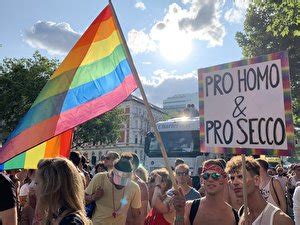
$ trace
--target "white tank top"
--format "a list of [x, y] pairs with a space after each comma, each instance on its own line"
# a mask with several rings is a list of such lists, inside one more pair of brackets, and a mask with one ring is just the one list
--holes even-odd
[[273, 205], [269, 203], [267, 203], [266, 207], [264, 209], [261, 213], [252, 224], [253, 225], [273, 225], [274, 216], [276, 212], [280, 210], [280, 209]]
[[260, 190], [261, 193], [264, 199], [268, 202], [274, 205], [275, 206], [279, 207], [275, 200], [273, 198], [273, 196], [272, 196], [270, 191], [272, 183], [271, 184], [272, 180], [273, 179], [270, 179], [266, 186], [261, 189]]

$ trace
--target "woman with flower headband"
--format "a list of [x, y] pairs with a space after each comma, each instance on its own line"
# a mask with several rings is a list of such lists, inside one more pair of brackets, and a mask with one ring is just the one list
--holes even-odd
[[212, 159], [204, 162], [201, 177], [203, 181], [203, 185], [205, 189], [206, 196], [200, 199], [197, 199], [193, 201], [189, 201], [185, 204], [185, 199], [182, 190], [174, 191], [173, 203], [176, 210], [176, 216], [175, 225], [216, 225], [220, 224], [225, 225], [238, 225], [238, 216], [235, 210], [233, 210], [231, 206], [225, 202], [224, 197], [224, 188], [227, 182], [228, 182], [227, 175], [224, 170], [224, 167], [219, 159]]

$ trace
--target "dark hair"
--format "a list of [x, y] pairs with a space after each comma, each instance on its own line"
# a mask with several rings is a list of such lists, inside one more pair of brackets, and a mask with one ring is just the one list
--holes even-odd
[[99, 168], [100, 167], [104, 169], [106, 171], [108, 171], [107, 167], [105, 166], [103, 162], [99, 162], [95, 167], [95, 172], [96, 174]]
[[81, 161], [82, 165], [87, 164], [88, 160], [87, 159], [83, 154], [81, 157]]
[[81, 156], [79, 152], [77, 151], [73, 151], [71, 152], [70, 153], [69, 160], [72, 161], [75, 166], [79, 166], [79, 165], [81, 161]]
[[260, 167], [262, 167], [266, 172], [269, 168], [269, 165], [267, 161], [262, 159], [257, 159], [255, 160], [259, 163]]
[[183, 159], [179, 158], [178, 157], [175, 161], [175, 167], [180, 164], [184, 164], [185, 162]]

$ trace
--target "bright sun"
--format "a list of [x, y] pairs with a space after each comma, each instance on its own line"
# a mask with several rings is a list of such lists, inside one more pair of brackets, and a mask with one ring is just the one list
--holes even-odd
[[168, 60], [174, 62], [178, 62], [184, 60], [190, 54], [192, 47], [191, 41], [187, 36], [182, 33], [174, 32], [169, 32], [162, 38], [161, 39], [159, 45], [159, 49], [162, 55]]

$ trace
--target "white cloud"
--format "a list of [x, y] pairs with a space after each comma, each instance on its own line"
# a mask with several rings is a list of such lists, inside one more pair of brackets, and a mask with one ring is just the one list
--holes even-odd
[[146, 9], [145, 4], [142, 2], [136, 2], [135, 7], [135, 8], [139, 9], [144, 10]]
[[156, 45], [154, 41], [152, 40], [151, 39], [148, 34], [146, 34], [143, 30], [139, 31], [132, 29], [128, 34], [128, 42], [127, 42], [129, 47], [132, 51], [134, 54], [138, 54], [138, 53], [155, 51], [156, 49]]
[[[155, 23], [148, 34], [143, 30], [139, 31], [133, 30], [129, 32], [128, 39], [131, 44], [131, 49], [140, 46], [139, 50], [135, 49], [134, 52], [137, 53], [149, 52], [149, 48], [146, 47], [150, 41], [152, 47], [153, 43], [155, 43], [161, 51], [161, 45], [165, 45], [166, 40], [173, 41], [173, 43], [168, 43], [174, 45], [173, 48], [175, 48], [183, 50], [188, 48], [191, 44], [192, 40], [199, 40], [206, 41], [208, 47], [222, 46], [223, 42], [223, 39], [225, 35], [225, 27], [221, 23], [220, 19], [222, 12], [222, 8], [224, 4], [224, 0], [218, 0], [214, 1], [210, 0], [181, 0], [185, 7], [182, 7], [175, 3], [170, 4], [163, 19]], [[143, 37], [147, 37], [142, 47], [141, 43], [137, 43], [129, 37], [129, 35], [135, 33], [134, 38], [138, 34]], [[182, 41], [180, 37], [184, 37], [184, 41]], [[175, 41], [177, 37], [180, 41]], [[167, 49], [172, 49], [169, 45]]]
[[181, 93], [188, 93], [197, 92], [198, 86], [197, 75], [196, 70], [190, 73], [182, 74], [176, 74], [176, 71], [167, 72], [163, 69], [160, 69], [153, 72], [153, 76], [149, 79], [142, 76], [140, 77], [144, 88], [148, 98], [150, 102], [158, 106], [162, 106], [163, 99], [176, 94]]
[[243, 22], [245, 18], [246, 11], [250, 3], [250, 0], [237, 0], [233, 2], [233, 7], [226, 11], [224, 16], [225, 20], [226, 20], [231, 23], [243, 23]]
[[238, 23], [242, 22], [243, 15], [242, 11], [235, 8], [232, 8], [227, 11], [226, 12], [224, 16], [224, 17], [228, 22], [233, 23]]
[[45, 49], [51, 54], [63, 55], [67, 53], [73, 46], [79, 38], [80, 38], [81, 34], [74, 31], [69, 24], [64, 22], [60, 23], [56, 23], [49, 21], [39, 21], [33, 25], [30, 29], [26, 30], [24, 36], [25, 40], [31, 47], [41, 49]]

